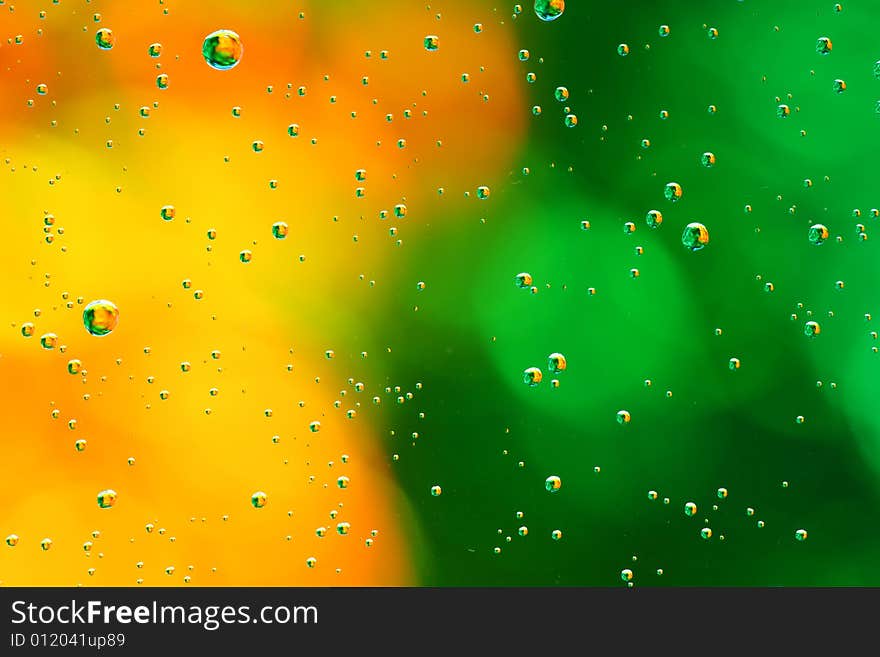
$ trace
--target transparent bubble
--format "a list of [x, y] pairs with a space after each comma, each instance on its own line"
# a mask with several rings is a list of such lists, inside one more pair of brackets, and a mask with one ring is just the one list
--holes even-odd
[[28, 322], [21, 325], [21, 334], [25, 337], [32, 337], [35, 331], [35, 327], [33, 323]]
[[287, 223], [283, 221], [279, 221], [272, 224], [272, 232], [273, 236], [277, 239], [285, 239], [289, 232], [289, 228]]
[[437, 497], [441, 495], [442, 493], [442, 489], [439, 485], [435, 485], [431, 487], [430, 491], [432, 496]]
[[816, 48], [817, 53], [824, 55], [828, 54], [832, 51], [833, 47], [831, 39], [827, 37], [819, 37], [817, 41]]
[[558, 529], [556, 529], [551, 532], [551, 538], [555, 541], [559, 541], [562, 539], [563, 535], [562, 531]]
[[633, 578], [633, 571], [630, 569], [623, 569], [620, 573], [621, 580], [625, 582], [631, 582]]
[[563, 13], [565, 8], [565, 0], [535, 0], [534, 5], [534, 10], [539, 19], [548, 22], [558, 19]]
[[230, 30], [221, 29], [207, 35], [203, 41], [202, 50], [203, 57], [208, 65], [217, 70], [227, 70], [236, 66], [241, 60], [243, 53], [243, 47], [239, 35]]
[[670, 32], [670, 27], [664, 24], [659, 26], [658, 32], [659, 36], [664, 37], [665, 37], [669, 36]]
[[618, 55], [622, 56], [626, 56], [630, 53], [630, 49], [627, 43], [622, 43], [617, 46], [617, 51]]
[[424, 46], [425, 50], [430, 51], [434, 51], [438, 50], [439, 46], [439, 37], [436, 35], [426, 35], [424, 38]]
[[164, 205], [160, 210], [160, 215], [163, 220], [168, 221], [173, 220], [176, 215], [176, 208], [172, 205]]
[[548, 355], [548, 370], [552, 373], [558, 373], [567, 370], [567, 362], [565, 356], [560, 353], [556, 352]]
[[523, 382], [530, 386], [536, 386], [543, 380], [543, 374], [539, 367], [530, 367], [523, 371]]
[[829, 236], [829, 230], [825, 225], [816, 223], [810, 227], [808, 233], [808, 240], [815, 245], [821, 245]]
[[735, 358], [730, 358], [729, 363], [729, 369], [733, 371], [737, 370], [741, 367], [741, 363], [739, 359], [734, 357]]
[[524, 62], [529, 60], [530, 56], [530, 51], [526, 49], [521, 49], [518, 54], [518, 57], [520, 61]]
[[650, 210], [646, 216], [646, 222], [649, 227], [653, 228], [657, 228], [661, 225], [663, 220], [663, 216], [661, 212], [657, 210]]
[[80, 439], [74, 442], [74, 449], [78, 452], [84, 452], [87, 446], [87, 441], [84, 439]]
[[310, 557], [306, 559], [306, 563], [307, 567], [312, 568], [314, 568], [317, 564], [317, 559], [314, 557]]
[[116, 38], [112, 31], [108, 28], [102, 28], [96, 31], [95, 40], [99, 49], [104, 50], [112, 49], [116, 42]]
[[82, 362], [78, 359], [70, 359], [67, 365], [67, 369], [70, 374], [78, 374], [82, 369]]
[[701, 156], [701, 162], [704, 167], [709, 168], [713, 167], [716, 162], [716, 156], [711, 152], [706, 151]]
[[337, 487], [341, 489], [345, 489], [349, 487], [350, 483], [349, 477], [345, 476], [340, 476], [337, 480]]
[[169, 84], [169, 75], [162, 73], [157, 76], [156, 80], [156, 84], [158, 88], [163, 90], [168, 88]]
[[545, 483], [545, 489], [549, 492], [554, 493], [559, 491], [562, 486], [562, 482], [560, 477], [556, 475], [551, 475], [546, 478]]
[[45, 538], [40, 541], [40, 546], [43, 551], [47, 551], [52, 548], [53, 542], [51, 538], [50, 538]]
[[339, 522], [336, 527], [337, 533], [340, 535], [348, 535], [350, 532], [350, 523], [346, 522]]
[[817, 321], [809, 321], [805, 323], [804, 331], [805, 335], [809, 337], [814, 337], [818, 336], [821, 332], [821, 328]]
[[112, 332], [117, 326], [119, 319], [119, 311], [115, 304], [110, 301], [101, 299], [93, 301], [86, 305], [83, 312], [83, 323], [85, 328], [91, 335], [98, 336], [104, 336]]
[[319, 432], [321, 427], [321, 423], [318, 421], [313, 421], [309, 424], [309, 428], [311, 432], [315, 433]]
[[565, 126], [571, 128], [575, 127], [578, 123], [578, 117], [574, 114], [566, 114], [564, 121]]
[[658, 499], [658, 495], [657, 491], [653, 490], [649, 490], [647, 494], [648, 499], [652, 501], [656, 501]]
[[490, 188], [487, 186], [479, 186], [476, 191], [478, 199], [483, 200], [488, 199], [490, 195]]
[[777, 118], [786, 118], [790, 116], [791, 111], [789, 106], [785, 104], [779, 104], [777, 108]]
[[251, 499], [251, 503], [254, 508], [259, 509], [264, 508], [267, 503], [267, 494], [262, 491], [257, 491], [252, 494]]
[[670, 182], [665, 185], [664, 190], [664, 197], [668, 200], [674, 202], [678, 201], [682, 197], [683, 191], [681, 185], [676, 182]]
[[616, 413], [617, 422], [622, 425], [627, 424], [631, 422], [631, 414], [626, 410], [621, 410]]
[[149, 56], [155, 58], [160, 56], [162, 51], [162, 47], [161, 43], [156, 42], [149, 45], [148, 52]]
[[101, 490], [97, 495], [97, 503], [100, 508], [105, 509], [114, 506], [117, 500], [117, 492], [111, 489]]
[[252, 251], [245, 249], [240, 252], [239, 256], [239, 260], [243, 263], [251, 263], [253, 256]]
[[687, 502], [684, 507], [684, 511], [687, 516], [692, 517], [697, 514], [697, 505], [693, 502]]
[[701, 536], [704, 540], [708, 540], [712, 537], [713, 533], [711, 528], [707, 527], [704, 527], [701, 531]]
[[847, 89], [847, 85], [845, 81], [841, 79], [835, 79], [833, 82], [832, 87], [835, 92], [839, 94], [843, 93]]
[[795, 537], [798, 541], [802, 542], [807, 540], [808, 534], [807, 530], [803, 529], [798, 529], [795, 533]]
[[47, 333], [42, 335], [40, 339], [40, 343], [43, 348], [49, 350], [56, 348], [58, 338], [55, 333]]
[[554, 95], [557, 101], [564, 102], [569, 99], [569, 90], [564, 86], [560, 86], [555, 89]]
[[706, 227], [702, 223], [696, 222], [691, 222], [684, 229], [681, 240], [683, 245], [691, 251], [695, 251], [703, 249], [709, 242], [709, 233]]

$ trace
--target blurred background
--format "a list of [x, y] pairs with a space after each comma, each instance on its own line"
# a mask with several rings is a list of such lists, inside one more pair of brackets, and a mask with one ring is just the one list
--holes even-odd
[[[866, 0], [714, 0], [699, 5], [651, 0], [620, 4], [570, 2], [557, 20], [541, 21], [532, 2], [324, 2], [0, 0], [0, 224], [5, 246], [0, 304], [0, 412], [3, 422], [0, 582], [7, 585], [603, 585], [878, 585], [880, 421], [872, 403], [880, 366], [874, 232], [880, 207], [872, 177], [880, 120], [872, 32], [880, 7]], [[235, 68], [216, 71], [201, 56], [204, 36], [223, 27], [239, 34], [244, 53]], [[82, 309], [98, 298], [118, 306], [119, 326], [104, 338], [87, 333]], [[706, 225], [710, 243], [696, 252], [682, 246], [682, 230], [691, 221]], [[113, 508], [100, 509], [95, 496], [108, 488], [118, 493]], [[565, 355], [565, 371], [547, 369], [552, 352]], [[828, 227], [824, 244], [808, 239], [814, 224]], [[99, 49], [95, 34], [111, 29], [113, 47]], [[544, 372], [537, 386], [523, 382], [530, 366]], [[683, 189], [677, 202], [663, 195], [670, 181]], [[652, 209], [663, 215], [655, 229], [645, 219]], [[272, 234], [277, 221], [289, 226], [283, 240]], [[250, 504], [258, 490], [267, 496], [263, 509]]]

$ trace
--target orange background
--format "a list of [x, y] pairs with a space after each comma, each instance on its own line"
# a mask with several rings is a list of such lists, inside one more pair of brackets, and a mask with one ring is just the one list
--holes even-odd
[[[373, 310], [382, 295], [414, 294], [385, 284], [395, 270], [395, 254], [434, 226], [453, 228], [466, 190], [502, 179], [521, 130], [515, 42], [489, 3], [276, 2], [72, 2], [0, 5], [0, 128], [4, 163], [0, 169], [0, 223], [5, 239], [0, 306], [0, 412], [2, 424], [0, 535], [19, 534], [19, 545], [0, 550], [0, 582], [12, 585], [178, 585], [188, 576], [193, 585], [394, 585], [418, 583], [419, 524], [395, 480], [383, 408], [397, 402], [384, 388], [398, 386], [418, 403], [417, 381], [389, 381], [384, 360], [396, 341]], [[230, 71], [211, 70], [200, 56], [203, 36], [222, 26], [239, 32], [245, 49], [240, 65]], [[119, 327], [103, 339], [88, 335], [81, 325], [84, 303], [109, 298], [120, 308]], [[100, 27], [112, 28], [117, 44], [109, 51], [98, 50], [93, 36]], [[119, 492], [115, 507], [102, 511], [94, 498], [105, 487]], [[282, 219], [291, 226], [286, 241], [272, 239], [271, 224]], [[38, 336], [51, 331], [60, 337], [55, 350], [41, 349]], [[252, 509], [249, 497], [258, 489], [269, 494], [266, 508]], [[84, 373], [70, 376], [65, 366], [70, 357], [82, 360]], [[45, 242], [44, 214], [54, 215], [53, 242]], [[439, 51], [425, 52], [424, 35], [439, 34]], [[156, 41], [164, 46], [160, 58], [150, 58], [146, 47]], [[160, 219], [161, 206], [175, 205], [174, 221]], [[23, 322], [36, 323], [34, 338], [21, 337]], [[352, 523], [349, 536], [336, 535], [339, 521]], [[392, 217], [397, 203], [408, 206], [404, 220]], [[157, 74], [169, 74], [169, 88], [157, 89]], [[241, 264], [238, 253], [253, 250], [253, 262]], [[335, 483], [344, 473], [352, 483], [343, 491]], [[82, 454], [72, 447], [80, 437], [89, 442]], [[300, 137], [286, 135], [292, 122], [300, 124]], [[354, 179], [360, 168], [368, 170], [365, 184]], [[47, 552], [38, 546], [45, 536], [54, 542]], [[252, 152], [255, 139], [265, 142], [263, 153]], [[81, 546], [93, 539], [91, 556]]]

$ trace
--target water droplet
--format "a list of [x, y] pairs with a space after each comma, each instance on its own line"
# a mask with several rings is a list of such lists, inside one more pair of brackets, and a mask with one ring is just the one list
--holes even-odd
[[91, 335], [98, 336], [105, 336], [115, 329], [119, 320], [119, 311], [115, 304], [107, 300], [95, 300], [86, 305], [83, 312], [83, 323], [85, 328]]
[[530, 367], [523, 371], [523, 382], [530, 386], [536, 386], [543, 380], [543, 374], [539, 367]]
[[116, 38], [112, 31], [108, 28], [101, 28], [96, 32], [95, 39], [98, 48], [102, 50], [108, 50], [112, 49], [116, 42]]
[[202, 47], [202, 54], [207, 64], [217, 70], [227, 70], [233, 68], [240, 62], [243, 52], [243, 46], [238, 34], [230, 30], [221, 29], [206, 35]]
[[254, 508], [259, 509], [264, 508], [267, 503], [267, 494], [262, 491], [257, 491], [252, 494], [251, 499], [251, 503]]
[[683, 192], [681, 185], [676, 182], [670, 182], [665, 185], [664, 192], [664, 197], [670, 201], [675, 202], [681, 199]]
[[535, 0], [534, 5], [534, 10], [539, 19], [546, 22], [552, 21], [557, 19], [563, 14], [565, 7], [565, 0]]
[[682, 244], [691, 251], [697, 251], [703, 249], [709, 242], [709, 233], [706, 227], [702, 223], [696, 222], [692, 222], [687, 225], [684, 230], [682, 236]]
[[556, 352], [548, 355], [548, 370], [552, 373], [558, 373], [567, 370], [567, 360], [563, 354]]
[[829, 237], [829, 231], [825, 225], [816, 223], [810, 227], [808, 233], [808, 240], [815, 245], [820, 245]]
[[562, 486], [562, 482], [560, 477], [555, 475], [551, 475], [546, 478], [545, 483], [545, 489], [549, 492], [554, 493], [559, 491]]
[[114, 506], [117, 500], [117, 492], [111, 489], [107, 489], [100, 491], [97, 495], [97, 501], [99, 508], [106, 509]]

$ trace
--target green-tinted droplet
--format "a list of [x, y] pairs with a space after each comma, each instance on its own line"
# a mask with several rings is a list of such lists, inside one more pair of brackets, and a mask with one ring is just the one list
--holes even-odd
[[97, 495], [97, 502], [99, 507], [103, 509], [109, 508], [115, 505], [117, 498], [117, 492], [111, 489], [101, 490]]
[[559, 491], [562, 486], [562, 482], [560, 477], [556, 475], [551, 475], [546, 478], [545, 483], [545, 489], [549, 492], [554, 493]]
[[206, 36], [203, 43], [202, 50], [203, 57], [208, 65], [217, 70], [227, 70], [236, 66], [240, 61], [243, 54], [243, 46], [238, 34], [228, 29], [220, 29]]
[[808, 239], [811, 244], [818, 245], [822, 244], [829, 236], [829, 230], [825, 225], [817, 223], [810, 227], [808, 233]]
[[105, 50], [112, 49], [115, 44], [116, 40], [115, 36], [110, 28], [101, 28], [96, 32], [95, 39], [97, 45], [100, 49]]
[[539, 19], [543, 21], [548, 22], [558, 19], [563, 14], [565, 7], [565, 0], [535, 0], [534, 5], [534, 10]]
[[91, 335], [98, 336], [105, 336], [114, 330], [118, 324], [119, 316], [119, 311], [115, 304], [107, 300], [94, 300], [85, 306], [83, 313], [83, 323], [85, 328]]
[[691, 251], [697, 251], [703, 249], [709, 242], [709, 233], [706, 226], [698, 222], [692, 222], [687, 225], [684, 230], [682, 236], [682, 244]]

